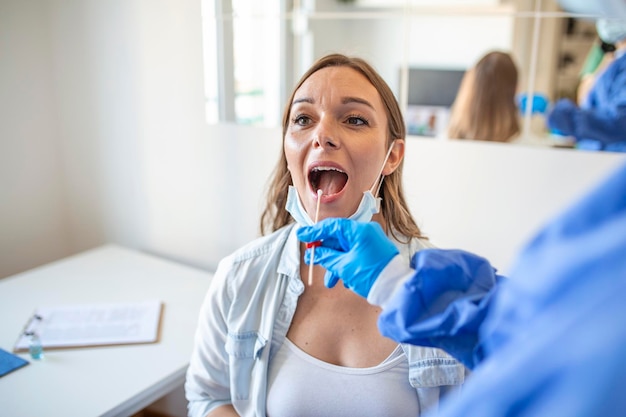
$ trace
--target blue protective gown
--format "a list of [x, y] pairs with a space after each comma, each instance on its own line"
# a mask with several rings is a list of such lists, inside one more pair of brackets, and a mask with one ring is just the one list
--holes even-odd
[[622, 50], [620, 55], [601, 75], [581, 106], [582, 111], [579, 116], [578, 125], [582, 136], [603, 143], [605, 150], [626, 151], [626, 51]]
[[626, 50], [621, 50], [618, 57], [608, 66], [595, 82], [586, 99], [578, 109], [570, 100], [563, 100], [558, 102], [548, 117], [548, 124], [550, 128], [555, 129], [564, 134], [574, 136], [578, 143], [579, 148], [594, 150], [621, 151], [626, 151]]
[[[382, 333], [396, 340], [445, 348], [474, 369], [461, 394], [443, 403], [439, 415], [444, 417], [461, 416], [501, 417], [506, 416], [626, 416], [626, 244], [626, 165], [585, 198], [545, 227], [520, 255], [509, 279], [500, 280], [486, 261], [478, 258], [459, 265], [467, 270], [449, 292], [442, 292], [436, 282], [429, 282], [418, 272], [395, 292], [394, 297], [386, 303], [378, 325]], [[438, 294], [432, 300], [429, 294]]]

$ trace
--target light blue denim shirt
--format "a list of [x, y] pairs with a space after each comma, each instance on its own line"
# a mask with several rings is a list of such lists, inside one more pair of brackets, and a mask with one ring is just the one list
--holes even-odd
[[[196, 336], [185, 385], [189, 417], [203, 417], [218, 406], [231, 403], [241, 416], [265, 416], [268, 363], [283, 343], [292, 320], [299, 296], [305, 290], [300, 275], [300, 245], [295, 233], [297, 229], [293, 224], [253, 241], [222, 260], [215, 273], [200, 313]], [[450, 356], [439, 349], [402, 345], [409, 362], [409, 382], [416, 390], [422, 411], [436, 407], [441, 396], [453, 387], [464, 383], [465, 367]], [[407, 263], [411, 253], [431, 246], [426, 240], [414, 239], [408, 244], [397, 244]]]

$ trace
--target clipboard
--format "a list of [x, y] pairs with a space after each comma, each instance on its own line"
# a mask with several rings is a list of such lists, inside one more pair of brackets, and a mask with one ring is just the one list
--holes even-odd
[[35, 333], [39, 338], [44, 349], [54, 349], [133, 344], [154, 343], [159, 340], [161, 318], [163, 311], [163, 303], [158, 299], [138, 302], [118, 303], [83, 304], [48, 306], [37, 308], [25, 325], [14, 346], [13, 352], [28, 352], [30, 334]]

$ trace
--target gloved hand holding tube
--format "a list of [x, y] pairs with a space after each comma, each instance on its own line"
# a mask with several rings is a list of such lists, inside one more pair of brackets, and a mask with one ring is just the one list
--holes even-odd
[[[375, 222], [362, 223], [343, 218], [328, 218], [312, 226], [303, 227], [298, 230], [298, 238], [302, 241], [307, 242], [322, 241], [321, 245], [316, 248], [314, 263], [323, 266], [327, 271], [324, 279], [325, 285], [329, 288], [334, 287], [339, 279], [343, 280], [345, 286], [363, 297], [367, 298], [371, 288], [381, 272], [385, 267], [399, 252], [395, 245], [386, 237], [380, 225]], [[306, 249], [305, 262], [310, 263], [310, 249]]]

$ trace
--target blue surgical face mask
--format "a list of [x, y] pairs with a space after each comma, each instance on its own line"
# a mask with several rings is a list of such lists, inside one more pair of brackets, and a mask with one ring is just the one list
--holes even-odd
[[[365, 190], [357, 210], [348, 218], [360, 222], [368, 222], [372, 220], [373, 215], [379, 213], [380, 209], [381, 198], [374, 196], [373, 189], [376, 188], [376, 195], [378, 193], [383, 181], [382, 171], [388, 159], [393, 147], [393, 142], [383, 162], [382, 166], [376, 179], [370, 190]], [[302, 205], [296, 188], [289, 185], [286, 205], [286, 209], [300, 226], [310, 226], [315, 223], [310, 217]], [[378, 181], [380, 177], [380, 182]]]
[[[559, 0], [559, 5], [564, 11], [586, 15], [598, 15], [616, 17], [626, 18], [626, 5], [623, 0], [597, 0], [593, 1], [587, 0]], [[584, 16], [580, 18], [584, 20]]]
[[[381, 198], [375, 198], [369, 189], [363, 193], [361, 201], [355, 213], [348, 217], [351, 219], [360, 222], [370, 222], [373, 216], [380, 211], [380, 206]], [[286, 209], [300, 226], [310, 226], [314, 224], [314, 222], [310, 217], [302, 205], [296, 188], [289, 185]]]

